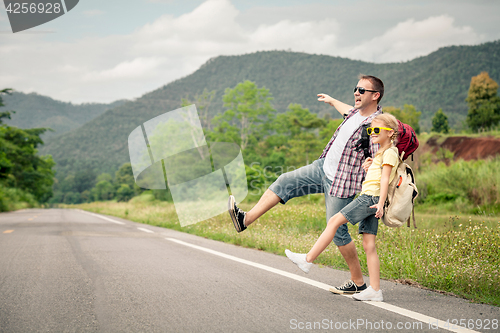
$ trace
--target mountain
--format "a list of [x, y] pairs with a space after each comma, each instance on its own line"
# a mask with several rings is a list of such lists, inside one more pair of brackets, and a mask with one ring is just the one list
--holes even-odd
[[112, 172], [123, 163], [129, 161], [127, 144], [128, 136], [133, 129], [149, 119], [180, 107], [181, 98], [192, 97], [206, 89], [217, 92], [210, 110], [212, 115], [223, 112], [222, 97], [226, 89], [246, 80], [250, 80], [269, 89], [274, 97], [274, 106], [278, 112], [284, 112], [290, 103], [299, 103], [322, 116], [328, 114], [333, 117], [339, 116], [333, 108], [316, 100], [317, 93], [326, 93], [347, 103], [353, 103], [353, 89], [360, 73], [378, 76], [384, 81], [386, 89], [381, 105], [398, 107], [411, 103], [422, 112], [421, 127], [425, 130], [430, 128], [430, 121], [434, 113], [440, 108], [447, 114], [451, 125], [459, 126], [467, 114], [466, 98], [471, 78], [486, 70], [495, 81], [500, 82], [500, 41], [474, 46], [453, 46], [440, 49], [432, 54], [402, 63], [376, 64], [331, 56], [279, 51], [268, 51], [236, 56], [222, 56], [211, 59], [192, 74], [168, 84], [139, 98], [109, 110], [77, 129], [56, 138], [51, 138], [40, 151], [45, 154], [52, 154], [56, 162], [59, 177], [71, 173], [90, 168], [98, 172]]
[[118, 106], [124, 104], [126, 100], [120, 100], [109, 104], [93, 103], [74, 104], [55, 100], [49, 97], [33, 93], [28, 94], [20, 92], [13, 92], [12, 94], [3, 96], [5, 107], [0, 108], [0, 111], [13, 110], [17, 113], [11, 114], [11, 119], [4, 120], [7, 124], [21, 128], [46, 127], [55, 130], [46, 132], [41, 138], [45, 139], [63, 134], [77, 128], [108, 110]]

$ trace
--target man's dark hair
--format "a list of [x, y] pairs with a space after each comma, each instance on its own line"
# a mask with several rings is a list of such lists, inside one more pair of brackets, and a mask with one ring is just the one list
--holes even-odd
[[378, 78], [374, 76], [360, 74], [359, 76], [359, 80], [369, 80], [372, 85], [374, 90], [375, 90], [381, 94], [377, 100], [377, 103], [379, 103], [382, 98], [384, 94], [384, 85], [381, 79]]

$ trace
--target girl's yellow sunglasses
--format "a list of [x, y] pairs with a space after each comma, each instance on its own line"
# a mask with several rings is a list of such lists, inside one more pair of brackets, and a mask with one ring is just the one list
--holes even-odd
[[378, 134], [380, 133], [383, 128], [383, 130], [387, 130], [389, 131], [394, 129], [382, 127], [370, 127], [366, 129], [369, 136], [370, 135], [373, 133]]

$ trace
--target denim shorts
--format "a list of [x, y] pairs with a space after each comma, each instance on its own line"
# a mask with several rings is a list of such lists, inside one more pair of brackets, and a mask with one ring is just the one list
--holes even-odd
[[370, 234], [377, 235], [378, 225], [378, 220], [375, 216], [376, 208], [369, 208], [369, 207], [377, 204], [379, 200], [379, 196], [373, 196], [362, 194], [349, 204], [340, 211], [345, 218], [353, 225], [360, 223], [359, 228], [359, 234], [366, 233]]
[[[287, 173], [283, 174], [268, 188], [273, 192], [281, 199], [280, 203], [284, 204], [289, 200], [293, 198], [318, 193], [324, 193], [325, 197], [326, 213], [326, 223], [328, 223], [329, 219], [354, 200], [354, 196], [346, 198], [338, 198], [329, 194], [333, 182], [324, 174], [323, 167], [324, 159], [319, 159], [308, 165]], [[352, 240], [349, 234], [347, 225], [344, 224], [338, 228], [333, 241], [337, 246], [341, 246], [349, 244]]]

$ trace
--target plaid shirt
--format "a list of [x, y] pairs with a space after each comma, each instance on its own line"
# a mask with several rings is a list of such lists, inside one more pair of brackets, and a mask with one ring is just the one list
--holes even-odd
[[[361, 191], [362, 184], [365, 174], [362, 164], [365, 160], [363, 151], [355, 151], [355, 143], [361, 138], [362, 126], [364, 124], [369, 124], [377, 115], [382, 114], [382, 108], [377, 105], [377, 111], [365, 119], [354, 132], [347, 142], [340, 159], [338, 168], [334, 178], [332, 184], [329, 194], [339, 198], [346, 198], [352, 196]], [[330, 148], [337, 136], [342, 125], [351, 117], [359, 112], [359, 110], [353, 108], [348, 113], [341, 125], [337, 129], [323, 151], [319, 159], [325, 158]], [[378, 150], [379, 146], [378, 144], [373, 144], [370, 139], [370, 152], [373, 157]]]

